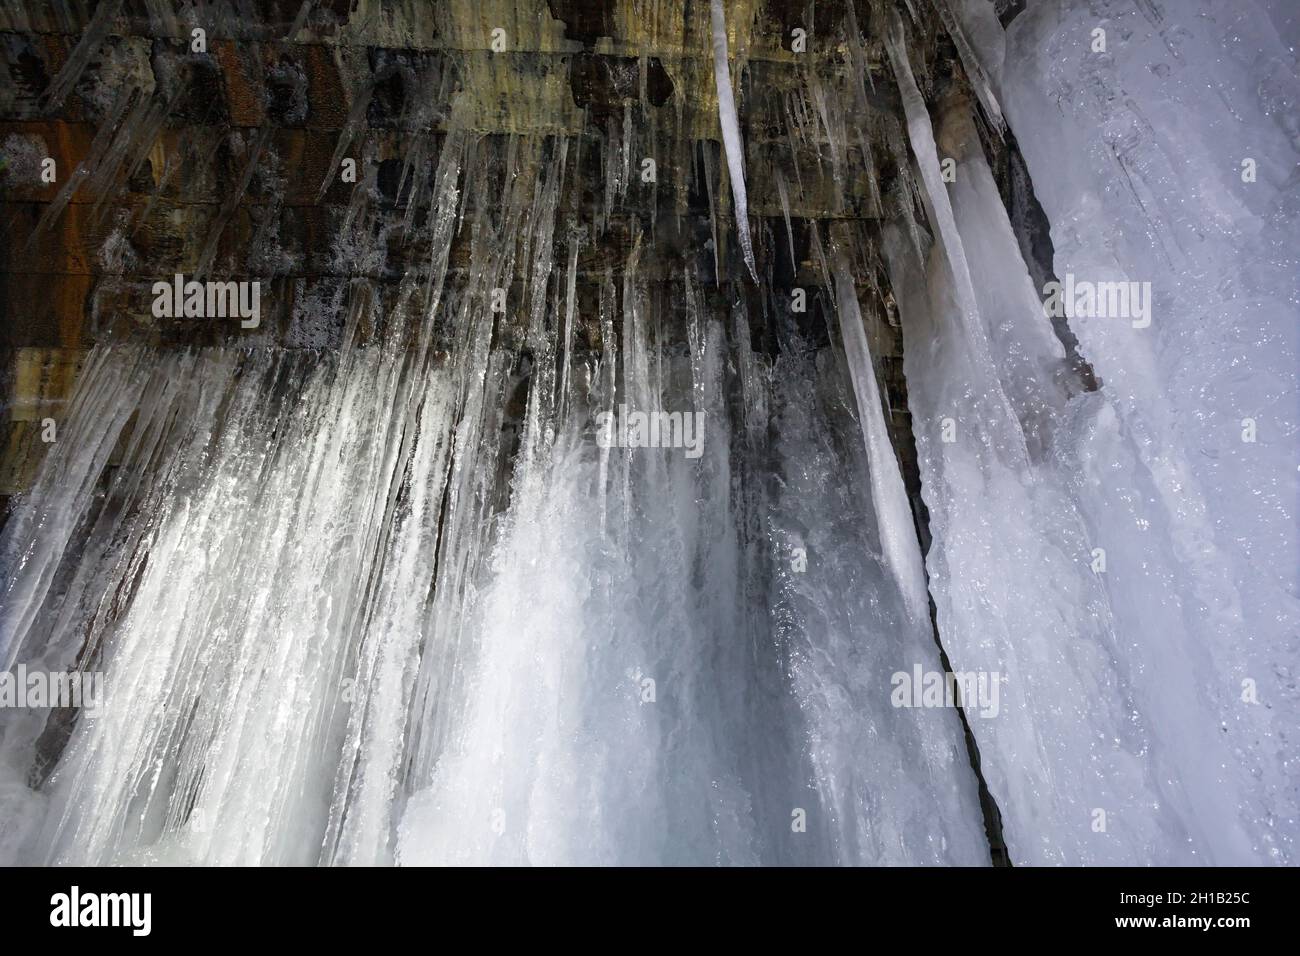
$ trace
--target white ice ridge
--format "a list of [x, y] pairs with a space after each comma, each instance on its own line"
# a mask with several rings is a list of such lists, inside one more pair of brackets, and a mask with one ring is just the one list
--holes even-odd
[[714, 69], [718, 100], [719, 114], [735, 209], [734, 213], [743, 256], [751, 276], [758, 281], [748, 222], [743, 149], [729, 65], [727, 30], [722, 0], [711, 0], [711, 17]]

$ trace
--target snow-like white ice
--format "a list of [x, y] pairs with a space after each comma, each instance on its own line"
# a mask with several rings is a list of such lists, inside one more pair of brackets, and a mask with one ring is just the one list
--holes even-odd
[[[1294, 63], [1264, 5], [1211, 2], [1178, 4], [1038, 3], [1013, 21], [1004, 41], [980, 44], [1052, 227], [1056, 274], [1081, 280], [1150, 282], [1151, 321], [1072, 314], [1069, 325], [1103, 384], [1099, 393], [1081, 392], [1048, 328], [967, 111], [956, 106], [935, 121], [942, 141], [959, 151], [956, 181], [947, 186], [960, 247], [937, 209], [936, 249], [921, 268], [900, 232], [890, 244], [891, 269], [903, 316], [906, 371], [934, 543], [928, 566], [943, 642], [955, 668], [999, 668], [1005, 675], [1003, 718], [972, 722], [990, 789], [1000, 805], [1012, 860], [1022, 863], [1295, 863], [1298, 821], [1297, 564], [1297, 197]], [[961, 325], [971, 315], [963, 274], [974, 276], [979, 320], [997, 363], [991, 375]], [[1009, 399], [1031, 455], [1007, 452], [999, 391]], [[971, 36], [991, 37], [986, 10], [964, 9]], [[1260, 171], [1254, 183], [1242, 180], [1247, 155]], [[1106, 52], [1092, 50], [1095, 28], [1106, 31]]]

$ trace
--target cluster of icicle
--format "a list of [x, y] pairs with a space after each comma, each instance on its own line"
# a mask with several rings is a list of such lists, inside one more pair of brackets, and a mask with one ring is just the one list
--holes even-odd
[[[499, 198], [467, 208], [462, 198], [472, 138], [455, 133], [443, 145], [434, 176], [432, 281], [369, 341], [354, 316], [337, 353], [215, 349], [179, 354], [108, 345], [91, 353], [66, 430], [3, 535], [2, 663], [106, 671], [107, 704], [52, 736], [43, 715], [2, 715], [0, 848], [6, 859], [45, 862], [327, 863], [926, 863], [987, 861], [975, 785], [953, 711], [894, 709], [878, 685], [880, 674], [939, 663], [918, 593], [919, 556], [878, 399], [869, 416], [869, 452], [845, 408], [875, 387], [859, 340], [851, 379], [828, 351], [812, 356], [788, 322], [776, 361], [754, 351], [743, 302], [728, 317], [706, 311], [698, 275], [679, 266], [666, 287], [641, 275], [642, 244], [600, 282], [598, 353], [575, 350], [575, 292], [581, 231], [556, 228], [568, 146], [563, 140], [519, 140]], [[704, 412], [704, 455], [694, 460], [678, 449], [601, 447], [593, 421], [619, 408]], [[523, 284], [510, 318], [523, 332], [514, 347], [495, 335], [491, 291]], [[473, 237], [468, 268], [448, 272], [448, 249], [457, 232]], [[507, 410], [523, 373], [529, 389], [519, 422]], [[434, 329], [454, 330], [448, 348], [439, 348]], [[809, 554], [818, 573], [794, 569]]]

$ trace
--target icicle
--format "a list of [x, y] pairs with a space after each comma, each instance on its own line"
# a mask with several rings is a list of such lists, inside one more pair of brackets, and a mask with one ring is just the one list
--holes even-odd
[[[795, 161], [795, 175], [802, 195], [805, 191], [797, 158], [799, 146], [813, 150], [820, 173], [822, 166], [821, 142], [817, 137], [811, 136], [808, 129], [811, 124], [805, 99], [806, 91], [801, 88], [787, 94], [786, 101], [787, 129], [791, 145], [791, 154]], [[797, 134], [797, 144], [793, 135], [792, 130]]]
[[428, 140], [426, 135], [417, 135], [410, 149], [406, 151], [401, 172], [395, 194], [396, 201], [400, 206], [405, 196], [405, 208], [402, 231], [409, 234], [414, 211], [418, 204], [426, 181], [429, 167], [426, 154]]
[[712, 235], [715, 284], [720, 286], [722, 281], [720, 261], [721, 263], [720, 239], [717, 220], [717, 199], [715, 187], [715, 174], [716, 170], [711, 149], [711, 144], [707, 141], [701, 141], [700, 146], [704, 179], [709, 203], [711, 237]]
[[841, 333], [858, 408], [859, 422], [868, 453], [871, 494], [877, 521], [883, 562], [898, 585], [913, 624], [919, 626], [929, 621], [928, 598], [920, 548], [905, 488], [884, 415], [876, 376], [855, 287], [844, 258], [839, 255], [834, 268], [836, 301]]
[[925, 207], [914, 177], [903, 126], [895, 117], [889, 116], [884, 125], [884, 135], [897, 172], [891, 188], [892, 197], [896, 205], [898, 215], [904, 222], [912, 248], [919, 262], [924, 262], [929, 246], [928, 236], [923, 239], [921, 228], [917, 221], [917, 211]]
[[318, 191], [316, 199], [319, 204], [339, 174], [341, 161], [359, 132], [365, 120], [368, 107], [374, 92], [374, 84], [368, 81], [358, 93], [352, 105], [343, 129], [340, 133], [335, 150], [326, 169], [325, 176]]
[[245, 165], [236, 187], [228, 194], [209, 229], [208, 239], [199, 257], [194, 274], [197, 279], [206, 277], [216, 255], [221, 236], [227, 223], [247, 190], [257, 166], [260, 156], [275, 129], [271, 125], [260, 129], [249, 145]]
[[[607, 268], [599, 292], [599, 314], [602, 346], [600, 396], [600, 404], [604, 412], [612, 417], [614, 413], [618, 355], [618, 347], [614, 331], [613, 316], [617, 294], [612, 275], [612, 269]], [[604, 441], [599, 446], [599, 465], [597, 485], [601, 538], [606, 539], [608, 524], [608, 507], [610, 442]]]
[[820, 234], [820, 230], [817, 222], [809, 222], [809, 228], [810, 244], [823, 281], [823, 287], [833, 295], [835, 287], [832, 281], [832, 275]]
[[638, 272], [642, 253], [641, 234], [636, 235], [624, 269], [623, 296], [623, 339], [622, 348], [624, 396], [630, 408], [648, 412], [655, 408], [657, 396], [653, 394], [650, 385], [649, 362], [645, 339], [645, 318]]
[[790, 260], [793, 271], [797, 273], [798, 267], [794, 249], [788, 189], [783, 170], [776, 168], [776, 178], [779, 196], [788, 239]]
[[949, 6], [950, 0], [933, 0], [943, 23], [954, 42], [967, 77], [994, 130], [1000, 137], [1005, 134], [1006, 124], [1000, 105], [993, 91], [988, 77], [980, 63], [967, 38], [964, 31]]
[[566, 296], [564, 330], [563, 361], [560, 390], [560, 409], [557, 421], [562, 424], [566, 421], [570, 396], [570, 371], [572, 360], [573, 329], [576, 295], [576, 275], [581, 236], [576, 228], [570, 231], [570, 251], [566, 287]]
[[1028, 451], [1019, 423], [1004, 392], [998, 387], [991, 352], [960, 235], [955, 222], [948, 194], [941, 175], [937, 148], [929, 116], [924, 101], [912, 75], [906, 51], [904, 29], [897, 11], [892, 11], [886, 45], [899, 87], [906, 117], [909, 139], [920, 173], [926, 201], [937, 232], [936, 236], [954, 280], [954, 289], [962, 319], [961, 326], [972, 360], [987, 373], [982, 378], [994, 385], [988, 397], [999, 407], [1001, 421], [991, 423], [991, 427], [1003, 433], [1021, 463], [1028, 463]]
[[[801, 142], [801, 131], [794, 116], [790, 101], [793, 94], [788, 92], [783, 98], [783, 102], [786, 122], [786, 142], [792, 161], [795, 177], [795, 181], [801, 197], [805, 195], [804, 187], [798, 153]], [[796, 136], [798, 132], [800, 134], [798, 141]]]
[[723, 139], [726, 152], [734, 204], [734, 214], [743, 256], [752, 278], [758, 282], [749, 229], [744, 168], [743, 148], [728, 62], [727, 31], [722, 0], [711, 0], [711, 15], [715, 77]]
[[122, 0], [105, 0], [97, 6], [94, 14], [83, 30], [76, 46], [59, 72], [50, 83], [43, 96], [42, 107], [47, 113], [59, 109], [68, 95], [72, 92], [86, 67], [98, 52], [106, 36], [113, 27], [113, 23], [122, 4]]
[[29, 243], [56, 221], [86, 179], [91, 176], [110, 149], [128, 111], [136, 102], [139, 93], [138, 89], [132, 88], [120, 91], [95, 134], [86, 157], [81, 161], [39, 219]]
[[465, 216], [469, 201], [480, 165], [478, 161], [478, 152], [480, 145], [480, 137], [473, 137], [466, 142], [465, 175], [465, 183], [460, 196], [459, 209], [455, 234], [459, 234], [463, 226]]
[[[658, 176], [655, 176], [650, 185], [650, 198], [651, 234], [652, 240], [657, 238], [658, 187]], [[653, 156], [658, 154], [658, 139], [657, 124], [652, 117], [647, 121], [649, 126], [649, 142], [648, 155]]]
[[607, 230], [611, 215], [615, 208], [616, 199], [623, 193], [620, 183], [620, 172], [622, 165], [620, 158], [622, 150], [617, 126], [611, 118], [606, 125], [606, 131], [604, 157], [604, 177], [603, 206], [597, 220], [597, 228], [602, 234]]
[[869, 194], [874, 209], [878, 212], [882, 209], [882, 200], [875, 174], [876, 170], [870, 142], [873, 137], [869, 136], [866, 130], [872, 111], [864, 82], [870, 84], [874, 93], [874, 86], [862, 42], [853, 0], [848, 0], [846, 7], [848, 43], [852, 68], [851, 76], [856, 105], [857, 118], [854, 124], [862, 157], [862, 165], [867, 178]]
[[846, 7], [848, 42], [852, 75], [859, 113], [859, 125], [868, 116], [869, 106], [864, 80], [868, 83], [872, 82], [870, 71], [861, 39], [861, 34], [856, 15], [856, 9], [853, 0], [848, 0]]
[[536, 448], [539, 441], [548, 445], [554, 436], [554, 413], [555, 348], [554, 335], [547, 329], [546, 304], [548, 281], [553, 271], [554, 251], [554, 225], [567, 149], [567, 139], [560, 138], [557, 147], [559, 154], [549, 166], [551, 172], [541, 190], [540, 201], [533, 206], [533, 227], [528, 233], [536, 236], [536, 250], [532, 258], [532, 283], [527, 340], [534, 356], [533, 381], [530, 388], [524, 451], [526, 456]]
[[147, 157], [169, 114], [174, 101], [179, 95], [178, 91], [170, 100], [156, 99], [139, 102], [122, 124], [113, 143], [86, 183], [86, 189], [96, 196], [92, 214], [98, 219], [104, 203], [115, 193], [114, 186], [125, 163], [134, 153], [134, 158], [125, 168], [125, 180], [129, 180]]
[[38, 611], [47, 594], [79, 516], [90, 507], [97, 480], [131, 414], [145, 383], [145, 376], [122, 357], [137, 354], [120, 350], [99, 349], [92, 353], [80, 375], [78, 388], [69, 412], [65, 434], [52, 448], [40, 475], [29, 496], [34, 506], [17, 511], [0, 536], [0, 565], [4, 570], [0, 592], [0, 671], [9, 671], [22, 652], [40, 651], [28, 639]]
[[707, 340], [705, 332], [705, 324], [699, 294], [689, 272], [683, 272], [683, 284], [687, 315], [687, 336], [691, 354], [692, 390], [696, 407], [703, 407], [706, 386], [704, 369]]
[[[828, 101], [824, 85], [814, 76], [810, 76], [808, 81], [810, 85], [812, 100], [822, 127], [825, 131], [832, 167], [832, 178], [836, 184], [842, 184], [845, 180], [844, 171], [847, 166], [847, 139], [841, 110], [832, 106]], [[837, 213], [842, 208], [843, 192], [841, 188], [834, 193]]]
[[[352, 262], [363, 260], [367, 251], [372, 248], [373, 236], [371, 227], [375, 218], [366, 215], [370, 209], [372, 196], [377, 194], [378, 164], [367, 163], [362, 166], [362, 178], [352, 191], [340, 225], [340, 247], [345, 248], [347, 260]], [[360, 229], [354, 228], [359, 221], [363, 224]]]
[[619, 199], [625, 201], [631, 178], [631, 156], [633, 149], [633, 136], [632, 105], [631, 100], [624, 101], [623, 124], [621, 143], [622, 171], [619, 180]]
[[646, 54], [643, 50], [638, 57], [638, 100], [642, 117], [648, 116], [650, 106], [647, 93], [648, 87], [648, 66], [649, 62]]
[[299, 9], [284, 38], [284, 42], [290, 43], [295, 42], [297, 36], [304, 26], [310, 14], [313, 0], [303, 0]]

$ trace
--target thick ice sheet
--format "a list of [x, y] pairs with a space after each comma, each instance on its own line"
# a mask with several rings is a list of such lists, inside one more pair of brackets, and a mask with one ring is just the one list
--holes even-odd
[[[948, 196], [997, 367], [993, 377], [965, 354], [961, 284], [934, 254], [923, 276], [901, 239], [891, 245], [896, 291], [903, 288], [907, 372], [935, 544], [929, 564], [942, 637], [955, 666], [1000, 666], [1008, 672], [1006, 720], [973, 723], [991, 788], [999, 801], [1014, 859], [1024, 862], [1294, 863], [1297, 834], [1296, 580], [1296, 217], [1295, 73], [1264, 12], [1242, 4], [1043, 3], [1017, 16], [1006, 39], [1006, 61], [988, 65], [1052, 226], [1057, 276], [1151, 283], [1151, 319], [1072, 314], [1069, 323], [1104, 387], [1085, 395], [1061, 362], [970, 125], [948, 118], [941, 140], [966, 145]], [[1031, 464], [1021, 468], [987, 434], [989, 414], [963, 417], [995, 388], [1006, 393], [1025, 434]], [[1091, 30], [1106, 29], [1107, 53], [1091, 52]], [[1256, 183], [1241, 182], [1246, 154], [1259, 166]], [[956, 423], [956, 441], [942, 440], [944, 418]]]

